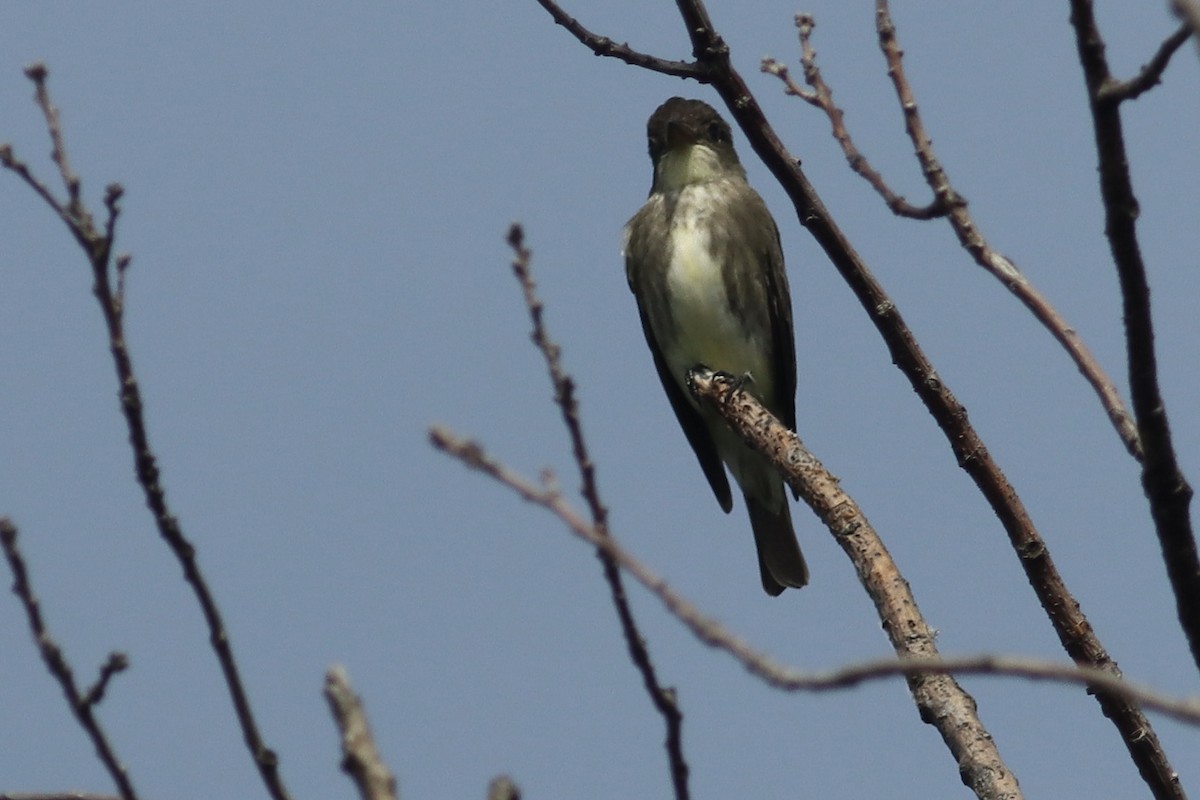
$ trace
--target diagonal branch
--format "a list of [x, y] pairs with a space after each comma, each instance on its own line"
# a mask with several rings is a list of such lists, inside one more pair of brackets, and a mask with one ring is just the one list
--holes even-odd
[[[880, 622], [898, 656], [909, 659], [937, 659], [939, 655], [932, 631], [919, 611], [916, 599], [883, 542], [854, 500], [803, 443], [747, 392], [735, 390], [735, 384], [697, 367], [688, 375], [691, 392], [722, 416], [749, 446], [767, 456], [782, 471], [787, 482], [820, 518], [850, 559], [863, 586], [875, 606]], [[1015, 777], [1007, 769], [992, 738], [977, 716], [974, 699], [947, 675], [922, 675], [909, 675], [908, 684], [922, 720], [936, 728], [956, 760], [964, 784], [981, 797], [1020, 797]]]
[[1185, 23], [1162, 42], [1152, 59], [1133, 77], [1127, 80], [1110, 83], [1100, 89], [1100, 98], [1106, 101], [1118, 101], [1133, 100], [1160, 83], [1162, 75], [1174, 54], [1192, 34], [1191, 26]]
[[568, 14], [552, 0], [536, 0], [549, 13], [557, 24], [563, 27], [596, 55], [616, 58], [628, 64], [664, 74], [706, 82], [704, 67], [694, 62], [674, 61], [655, 57], [633, 50], [626, 44], [619, 44], [607, 37], [593, 33]]
[[353, 780], [362, 800], [397, 800], [398, 796], [394, 777], [379, 753], [360, 698], [354, 692], [345, 669], [340, 666], [333, 666], [327, 672], [323, 691], [340, 734], [343, 755], [342, 768]]
[[[1130, 682], [1107, 671], [1090, 667], [1001, 655], [925, 658], [901, 657], [860, 662], [825, 671], [802, 671], [783, 664], [750, 644], [681, 595], [612, 536], [602, 534], [570, 505], [552, 483], [535, 484], [492, 457], [476, 442], [461, 437], [441, 426], [429, 429], [430, 441], [435, 447], [514, 491], [519, 497], [552, 513], [578, 538], [608, 553], [618, 565], [653, 595], [702, 643], [724, 652], [765, 683], [781, 690], [817, 692], [851, 688], [864, 682], [899, 675], [908, 677], [924, 674], [965, 674], [1007, 676], [1084, 686], [1092, 690], [1103, 690], [1191, 725], [1200, 725], [1200, 697], [1176, 698]], [[792, 463], [805, 460], [805, 456], [788, 456], [786, 474], [791, 472]]]

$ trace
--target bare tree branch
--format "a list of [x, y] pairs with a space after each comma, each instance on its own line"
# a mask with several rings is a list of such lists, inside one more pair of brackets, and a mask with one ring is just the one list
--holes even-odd
[[398, 795], [393, 775], [378, 752], [360, 698], [354, 693], [345, 669], [335, 665], [326, 674], [324, 693], [340, 733], [343, 757], [341, 767], [354, 781], [362, 800], [397, 800]]
[[1191, 35], [1191, 26], [1185, 23], [1171, 35], [1166, 38], [1150, 61], [1142, 67], [1138, 74], [1126, 81], [1109, 83], [1099, 90], [1102, 100], [1121, 102], [1134, 99], [1160, 83], [1161, 77], [1174, 54]]
[[894, 192], [855, 146], [844, 122], [844, 114], [833, 102], [832, 93], [816, 65], [810, 37], [815, 23], [810, 15], [796, 15], [805, 80], [814, 91], [806, 92], [791, 81], [787, 67], [774, 59], [764, 59], [762, 70], [781, 78], [788, 94], [798, 96], [822, 110], [830, 120], [833, 132], [853, 170], [869, 182], [895, 214], [915, 219], [947, 218], [960, 243], [977, 264], [994, 276], [1019, 299], [1062, 346], [1095, 392], [1127, 450], [1140, 461], [1142, 456], [1137, 430], [1114, 383], [1100, 365], [1076, 331], [1049, 302], [1012, 261], [992, 248], [969, 213], [967, 201], [953, 186], [926, 133], [919, 108], [903, 67], [901, 50], [886, 0], [877, 0], [876, 20], [880, 44], [905, 120], [906, 128], [924, 176], [935, 197], [928, 206], [915, 207]]
[[801, 62], [805, 81], [813, 90], [808, 92], [791, 80], [787, 65], [773, 58], [763, 58], [761, 71], [776, 76], [784, 83], [786, 94], [795, 96], [822, 110], [830, 120], [833, 136], [841, 147], [851, 168], [868, 182], [884, 200], [890, 210], [896, 215], [912, 219], [927, 220], [947, 215], [947, 208], [941, 196], [937, 196], [927, 205], [922, 207], [914, 206], [891, 189], [881, 175], [855, 145], [844, 121], [844, 112], [834, 103], [832, 90], [824, 80], [816, 63], [816, 52], [812, 45], [811, 36], [816, 23], [811, 14], [797, 14], [794, 21], [797, 28], [801, 47]]
[[[98, 757], [113, 780], [123, 800], [136, 800], [137, 796], [126, 767], [121, 762], [94, 712], [95, 707], [103, 694], [102, 690], [81, 693], [75, 681], [73, 670], [49, 631], [41, 612], [40, 606], [28, 577], [27, 568], [17, 543], [18, 531], [13, 522], [6, 517], [0, 517], [0, 543], [13, 576], [13, 591], [20, 600], [25, 610], [30, 630], [48, 671], [57, 680], [70, 708], [83, 730], [91, 740]], [[104, 670], [98, 686], [107, 685], [108, 679]], [[115, 655], [110, 656], [109, 663], [113, 662]]]
[[[506, 239], [514, 252], [513, 270], [522, 288], [525, 302], [533, 324], [532, 340], [544, 357], [560, 410], [572, 444], [573, 456], [580, 473], [582, 494], [592, 515], [592, 526], [603, 536], [607, 531], [607, 510], [600, 499], [595, 477], [595, 470], [584, 439], [574, 392], [574, 380], [562, 369], [560, 347], [550, 340], [543, 321], [543, 305], [538, 297], [530, 269], [531, 252], [524, 246], [524, 234], [521, 226], [513, 224]], [[601, 548], [596, 553], [600, 559], [631, 659], [642, 677], [646, 691], [666, 726], [666, 749], [676, 800], [686, 800], [690, 795], [688, 784], [689, 769], [682, 749], [682, 715], [673, 689], [661, 685], [644, 640], [631, 611], [617, 564], [605, 550]]]
[[[851, 561], [866, 592], [874, 604], [883, 629], [899, 657], [911, 659], [937, 659], [939, 655], [932, 631], [920, 613], [915, 597], [884, 544], [859, 507], [831, 473], [803, 445], [797, 436], [771, 415], [750, 393], [735, 390], [736, 385], [697, 367], [689, 374], [689, 387], [698, 398], [709, 403], [753, 449], [763, 453], [784, 471], [785, 480], [820, 518]], [[980, 797], [1021, 797], [1017, 782], [1002, 760], [994, 741], [978, 717], [974, 700], [949, 675], [908, 675], [908, 684], [922, 720], [936, 728], [957, 762], [963, 783]]]
[[563, 27], [596, 55], [616, 58], [626, 63], [664, 74], [706, 82], [704, 69], [695, 62], [674, 61], [655, 57], [632, 50], [627, 44], [619, 44], [606, 37], [593, 33], [568, 14], [552, 0], [537, 0], [542, 7], [550, 13], [556, 24]]
[[1165, 404], [1159, 388], [1149, 287], [1136, 230], [1136, 221], [1139, 211], [1129, 172], [1120, 111], [1121, 93], [1105, 94], [1114, 81], [1090, 0], [1071, 0], [1071, 21], [1086, 82], [1098, 154], [1101, 193], [1106, 217], [1106, 231], [1122, 291], [1131, 399], [1146, 455], [1141, 476], [1177, 605], [1178, 615], [1196, 664], [1200, 668], [1200, 567], [1189, 509], [1192, 491], [1179, 467], [1174, 450]]
[[[1091, 691], [1102, 690], [1189, 724], [1200, 725], [1200, 697], [1178, 699], [1132, 683], [1106, 670], [1011, 656], [985, 655], [958, 657], [880, 659], [851, 664], [825, 672], [801, 671], [782, 664], [764, 652], [755, 648], [679, 593], [610, 535], [602, 535], [568, 503], [549, 478], [538, 485], [491, 457], [479, 443], [463, 438], [443, 427], [432, 427], [429, 432], [432, 445], [514, 491], [519, 497], [552, 513], [578, 538], [610, 554], [614, 561], [660, 601], [666, 609], [680, 620], [700, 641], [733, 657], [749, 672], [773, 687], [787, 691], [817, 692], [852, 688], [863, 682], [891, 677], [949, 673], [1005, 676], [1087, 686]], [[795, 462], [805, 462], [810, 456], [796, 453]]]
[[180, 563], [201, 608], [209, 630], [209, 640], [221, 668], [247, 746], [270, 795], [277, 800], [291, 800], [278, 769], [278, 757], [262, 740], [233, 653], [229, 636], [214, 597], [200, 569], [193, 545], [187, 539], [167, 503], [155, 456], [149, 443], [140, 388], [133, 369], [123, 327], [123, 277], [129, 261], [124, 255], [116, 259], [117, 291], [112, 288], [112, 250], [123, 189], [117, 184], [108, 185], [104, 201], [108, 214], [103, 230], [97, 227], [81, 198], [81, 181], [70, 167], [57, 112], [50, 99], [46, 83], [49, 71], [40, 63], [26, 68], [26, 73], [35, 86], [35, 99], [44, 116], [53, 146], [52, 157], [69, 197], [64, 205], [12, 154], [11, 146], [0, 149], [0, 165], [14, 171], [42, 197], [60, 217], [85, 252], [94, 276], [93, 292], [99, 302], [109, 337], [109, 345], [120, 389], [120, 403], [129, 434], [137, 478], [160, 535]]

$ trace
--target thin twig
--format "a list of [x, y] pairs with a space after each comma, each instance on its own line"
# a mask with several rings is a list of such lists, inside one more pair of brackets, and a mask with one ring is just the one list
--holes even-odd
[[1132, 100], [1160, 83], [1162, 75], [1174, 54], [1192, 34], [1191, 26], [1185, 23], [1163, 41], [1152, 59], [1133, 77], [1125, 81], [1116, 81], [1106, 84], [1099, 90], [1101, 99], [1107, 101], [1119, 101]]
[[102, 701], [109, 684], [114, 677], [128, 668], [129, 664], [128, 658], [124, 653], [112, 652], [101, 667], [99, 675], [96, 681], [84, 694], [84, 701], [90, 705], [95, 705]]
[[[550, 339], [543, 320], [543, 305], [537, 294], [530, 268], [531, 252], [524, 246], [524, 234], [520, 225], [512, 224], [507, 240], [514, 253], [512, 268], [520, 284], [533, 326], [532, 340], [544, 357], [560, 410], [572, 444], [573, 457], [580, 473], [582, 495], [591, 513], [593, 527], [603, 535], [607, 532], [607, 511], [600, 498], [595, 476], [595, 469], [584, 438], [572, 379], [561, 366], [561, 348]], [[642, 677], [645, 688], [666, 727], [666, 748], [676, 800], [687, 800], [690, 794], [688, 783], [689, 770], [682, 747], [682, 715], [673, 689], [661, 685], [648, 650], [631, 611], [619, 569], [604, 549], [598, 549], [597, 554], [600, 559], [631, 658]]]
[[1200, 725], [1200, 698], [1174, 698], [1131, 682], [1102, 669], [1011, 656], [985, 655], [958, 657], [879, 659], [852, 664], [828, 671], [803, 671], [784, 665], [746, 642], [716, 619], [701, 612], [696, 605], [675, 591], [666, 581], [628, 551], [611, 535], [600, 533], [569, 504], [557, 489], [534, 483], [492, 458], [477, 442], [465, 439], [442, 427], [431, 428], [429, 437], [434, 446], [514, 491], [521, 498], [553, 513], [576, 537], [608, 553], [630, 575], [660, 601], [700, 641], [731, 656], [749, 672], [773, 687], [788, 691], [818, 692], [851, 688], [864, 682], [896, 676], [950, 673], [1005, 676], [1086, 686], [1095, 691], [1100, 689], [1189, 724]]
[[210, 642], [223, 673], [246, 744], [270, 795], [277, 800], [290, 800], [279, 771], [277, 755], [262, 741], [231, 646], [230, 638], [213, 595], [199, 567], [193, 547], [167, 504], [155, 456], [149, 443], [140, 388], [133, 369], [123, 327], [123, 282], [128, 256], [116, 259], [117, 292], [112, 287], [112, 252], [123, 189], [117, 184], [108, 185], [104, 201], [108, 214], [103, 229], [97, 227], [80, 196], [80, 179], [71, 169], [57, 112], [51, 101], [46, 83], [48, 72], [43, 64], [34, 64], [25, 71], [35, 85], [35, 99], [44, 116], [53, 145], [52, 157], [70, 199], [64, 206], [12, 154], [10, 148], [0, 154], [0, 163], [17, 173], [44, 199], [64, 222], [86, 254], [93, 273], [93, 290], [104, 317], [120, 392], [120, 405], [126, 421], [138, 481], [159, 533], [181, 565], [206, 620]]
[[394, 800], [398, 797], [394, 777], [378, 752], [361, 700], [354, 692], [345, 669], [335, 665], [326, 674], [324, 693], [340, 733], [343, 758], [341, 764], [342, 769], [354, 780], [362, 800]]
[[[94, 712], [103, 691], [81, 693], [75, 681], [73, 670], [49, 631], [41, 612], [40, 605], [29, 580], [27, 568], [17, 543], [18, 532], [14, 523], [6, 517], [0, 517], [0, 543], [13, 576], [13, 591], [20, 600], [25, 610], [30, 631], [48, 670], [58, 683], [73, 714], [91, 741], [99, 759], [113, 780], [123, 800], [138, 800], [126, 767], [121, 762]], [[101, 684], [106, 685], [108, 681], [102, 670]]]
[[626, 44], [619, 44], [606, 37], [593, 33], [568, 14], [552, 0], [536, 0], [544, 9], [549, 12], [556, 24], [562, 26], [596, 55], [616, 58], [628, 64], [664, 74], [706, 82], [704, 69], [695, 62], [676, 61], [659, 58], [633, 50]]
[[1141, 478], [1176, 601], [1179, 619], [1196, 664], [1200, 668], [1200, 567], [1189, 509], [1192, 491], [1178, 465], [1164, 401], [1159, 387], [1149, 287], [1136, 230], [1138, 204], [1131, 182], [1120, 114], [1120, 95], [1105, 97], [1104, 90], [1113, 80], [1090, 0], [1071, 0], [1071, 20], [1087, 88], [1098, 154], [1100, 185], [1106, 220], [1105, 228], [1121, 287], [1132, 403], [1146, 454]]
[[824, 80], [816, 63], [816, 52], [812, 45], [811, 36], [816, 23], [811, 14], [796, 14], [795, 21], [801, 47], [801, 62], [805, 81], [813, 90], [806, 91], [792, 80], [787, 65], [773, 58], [762, 59], [761, 71], [774, 75], [783, 82], [786, 94], [795, 96], [822, 110], [830, 121], [832, 134], [841, 147], [850, 167], [873, 187], [894, 214], [911, 219], [927, 220], [946, 215], [947, 209], [942, 198], [936, 197], [926, 206], [915, 206], [891, 189], [879, 172], [873, 168], [864, 154], [856, 147], [844, 121], [844, 112], [834, 102], [832, 90]]

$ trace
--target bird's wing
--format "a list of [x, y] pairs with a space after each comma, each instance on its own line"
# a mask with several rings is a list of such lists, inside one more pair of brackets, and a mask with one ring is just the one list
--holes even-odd
[[728, 514], [732, 508], [732, 495], [725, 469], [717, 451], [715, 444], [701, 415], [689, 401], [679, 384], [670, 373], [663, 355], [655, 339], [640, 298], [638, 300], [639, 313], [647, 343], [652, 353], [655, 366], [669, 401], [721, 508]]
[[774, 247], [762, 256], [764, 260], [763, 269], [767, 282], [767, 299], [771, 333], [774, 382], [776, 393], [774, 409], [783, 423], [794, 432], [796, 428], [795, 400], [797, 385], [797, 373], [791, 299], [778, 232], [772, 220]]

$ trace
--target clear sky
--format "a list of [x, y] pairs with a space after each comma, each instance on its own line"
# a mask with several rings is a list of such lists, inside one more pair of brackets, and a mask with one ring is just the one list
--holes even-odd
[[[502, 239], [511, 220], [524, 222], [551, 329], [573, 374], [615, 535], [704, 609], [789, 665], [821, 669], [890, 652], [873, 610], [835, 542], [803, 506], [792, 509], [813, 584], [773, 600], [761, 592], [744, 509], [721, 514], [658, 386], [619, 257], [619, 232], [650, 186], [643, 124], [662, 99], [677, 94], [719, 102], [707, 88], [591, 56], [530, 0], [515, 2], [8, 3], [0, 33], [0, 137], [49, 179], [48, 145], [22, 66], [44, 59], [86, 198], [98, 209], [105, 183], [126, 186], [118, 248], [133, 253], [126, 324], [169, 497], [222, 605], [264, 733], [296, 798], [351, 796], [320, 684], [329, 664], [346, 664], [406, 798], [480, 798], [491, 775], [508, 770], [531, 798], [667, 797], [662, 729], [627, 658], [595, 557], [548, 516], [428, 447], [426, 427], [446, 423], [529, 475], [549, 466], [572, 491], [577, 482]], [[821, 116], [757, 71], [763, 54], [796, 62], [793, 12], [813, 11], [820, 61], [862, 149], [903, 194], [927, 200], [877, 48], [870, 3], [713, 2], [710, 10], [745, 77], [838, 220], [892, 296], [1024, 500], [1099, 637], [1130, 677], [1177, 694], [1198, 692], [1135, 468], [1070, 361], [1004, 288], [968, 261], [945, 224], [898, 221], [847, 167]], [[112, 648], [128, 652], [133, 666], [112, 685], [100, 713], [144, 797], [262, 797], [192, 598], [140, 500], [88, 267], [62, 225], [13, 175], [0, 175], [0, 375], [0, 512], [15, 520], [49, 624], [85, 683]], [[1121, 311], [1097, 193], [1094, 149], [1066, 2], [924, 2], [894, 8], [910, 74], [938, 153], [994, 246], [1016, 261], [1076, 327], [1125, 392]], [[800, 434], [858, 500], [903, 569], [945, 653], [999, 652], [1063, 658], [1003, 533], [846, 288], [739, 135], [749, 174], [779, 219], [795, 303]], [[779, 695], [697, 642], [639, 588], [632, 599], [664, 681], [678, 688], [696, 798], [965, 798], [953, 761], [897, 680], [830, 695]], [[1200, 374], [1196, 371], [1200, 58], [1186, 45], [1155, 90], [1124, 109], [1167, 402], [1184, 470], [1200, 481]], [[1147, 796], [1115, 730], [1083, 690], [988, 678], [963, 681], [1029, 797], [1082, 798]], [[19, 605], [0, 601], [0, 790], [112, 789], [32, 647]], [[691, 52], [672, 2], [568, 3], [595, 30], [662, 57], [686, 59]], [[1099, 2], [1114, 69], [1130, 75], [1174, 27], [1164, 2]], [[1185, 785], [1200, 794], [1200, 731], [1151, 717]]]

